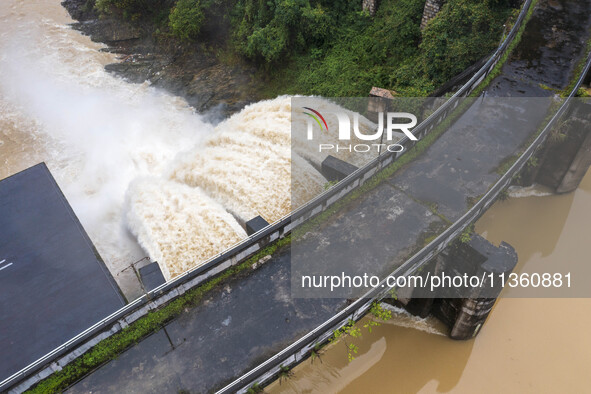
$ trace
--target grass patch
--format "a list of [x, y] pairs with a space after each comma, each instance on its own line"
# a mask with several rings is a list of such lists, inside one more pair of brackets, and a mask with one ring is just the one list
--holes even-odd
[[459, 242], [466, 244], [470, 242], [474, 233], [474, 223], [471, 223], [470, 225], [466, 227], [460, 235], [458, 239], [459, 239]]

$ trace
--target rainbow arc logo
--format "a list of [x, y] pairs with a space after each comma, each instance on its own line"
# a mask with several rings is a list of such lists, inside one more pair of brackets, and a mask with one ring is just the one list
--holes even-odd
[[[309, 107], [303, 107], [303, 108], [312, 112], [314, 113], [312, 114], [308, 112], [302, 112], [305, 114], [313, 118], [318, 124], [322, 132], [323, 127], [322, 124], [323, 122], [325, 131], [328, 131], [328, 128], [327, 123], [322, 115], [317, 111]], [[322, 120], [322, 123], [319, 121]]]

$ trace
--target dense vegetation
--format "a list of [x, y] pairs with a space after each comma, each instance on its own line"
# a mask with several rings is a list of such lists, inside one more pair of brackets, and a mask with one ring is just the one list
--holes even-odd
[[[372, 85], [387, 88], [407, 96], [421, 96], [427, 94], [480, 58], [488, 54], [499, 44], [503, 31], [503, 25], [511, 13], [510, 0], [447, 0], [436, 18], [422, 31], [419, 27], [425, 0], [382, 0], [374, 18], [361, 10], [361, 0], [98, 0], [95, 7], [103, 13], [119, 11], [131, 19], [152, 16], [159, 20], [158, 32], [162, 31], [161, 37], [172, 38], [187, 42], [200, 40], [203, 23], [212, 17], [227, 24], [226, 50], [260, 66], [262, 78], [267, 79], [269, 96], [282, 93], [316, 94], [327, 96], [366, 96]], [[220, 10], [227, 14], [220, 19]]]

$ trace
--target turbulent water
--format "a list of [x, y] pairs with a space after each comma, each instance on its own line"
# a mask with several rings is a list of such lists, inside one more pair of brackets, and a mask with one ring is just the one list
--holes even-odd
[[[291, 97], [283, 96], [272, 100], [264, 101], [248, 106], [239, 113], [222, 122], [203, 140], [190, 149], [179, 153], [160, 176], [134, 181], [128, 190], [127, 219], [132, 232], [137, 235], [141, 245], [164, 266], [165, 274], [169, 279], [198, 265], [247, 236], [239, 225], [259, 215], [270, 223], [275, 222], [322, 191], [327, 181], [316, 169], [328, 154], [315, 153], [294, 141], [295, 152], [292, 152], [291, 128], [292, 116]], [[342, 151], [336, 156], [363, 165], [368, 156]], [[315, 106], [324, 113], [345, 110], [332, 103], [322, 100]], [[362, 117], [360, 126], [364, 131], [375, 126]], [[324, 134], [323, 141], [335, 143], [334, 138]], [[293, 120], [306, 123], [305, 117]], [[331, 128], [336, 126], [336, 118], [332, 120]]]
[[271, 223], [288, 214], [291, 209], [291, 164], [304, 168], [302, 172], [309, 175], [298, 184], [300, 203], [319, 193], [326, 180], [306, 161], [291, 152], [290, 124], [291, 114], [290, 97], [280, 97], [276, 99], [253, 104], [220, 124], [207, 137], [192, 148], [179, 153], [159, 176], [133, 181], [128, 190], [127, 222], [143, 247], [164, 266], [165, 276], [171, 278], [201, 263], [246, 237], [246, 233], [240, 225], [259, 215]]
[[140, 85], [129, 84], [106, 73], [103, 64], [117, 60], [110, 55], [99, 51], [100, 47], [67, 26], [71, 21], [58, 2], [3, 0], [0, 5], [0, 137], [1, 178], [44, 160], [114, 275], [145, 254], [127, 232], [122, 213], [125, 192], [130, 182], [138, 176], [160, 173], [179, 151], [197, 143], [213, 129], [181, 100], [154, 90], [146, 84]]
[[[147, 255], [159, 262], [168, 280], [197, 265], [246, 237], [243, 224], [259, 214], [269, 222], [274, 222], [322, 191], [326, 181], [316, 169], [326, 154], [307, 153], [293, 154], [290, 134], [291, 110], [290, 96], [253, 104], [216, 126], [208, 123], [183, 100], [154, 89], [148, 84], [131, 84], [105, 72], [104, 65], [118, 60], [113, 55], [100, 50], [101, 46], [68, 26], [72, 21], [57, 0], [46, 1], [2, 0], [0, 6], [0, 179], [43, 161], [47, 164], [110, 270], [125, 291], [126, 285], [118, 275], [132, 263]], [[364, 164], [347, 152], [338, 155], [359, 165]], [[325, 111], [336, 109], [334, 104], [321, 102], [318, 109]], [[361, 119], [361, 128], [373, 127], [367, 120]], [[292, 169], [300, 174], [292, 185]], [[322, 142], [335, 142], [324, 134]]]

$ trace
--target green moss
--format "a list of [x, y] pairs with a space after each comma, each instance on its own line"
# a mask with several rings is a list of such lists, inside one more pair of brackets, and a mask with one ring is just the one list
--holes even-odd
[[553, 88], [549, 86], [542, 83], [541, 84], [540, 82], [539, 87], [545, 90], [550, 91], [554, 93], [561, 93], [561, 91], [559, 89]]
[[255, 383], [247, 390], [247, 394], [252, 394], [263, 393], [264, 391], [262, 387], [259, 384]]
[[458, 238], [461, 243], [469, 243], [471, 240], [474, 233], [474, 223], [471, 223], [470, 225], [465, 228]]
[[324, 187], [324, 190], [328, 190], [329, 189], [338, 183], [338, 180], [334, 180], [332, 181], [326, 182], [323, 187]]
[[588, 91], [584, 88], [580, 87], [582, 88], [579, 88], [576, 94], [576, 97], [585, 98], [591, 97], [591, 96]]

